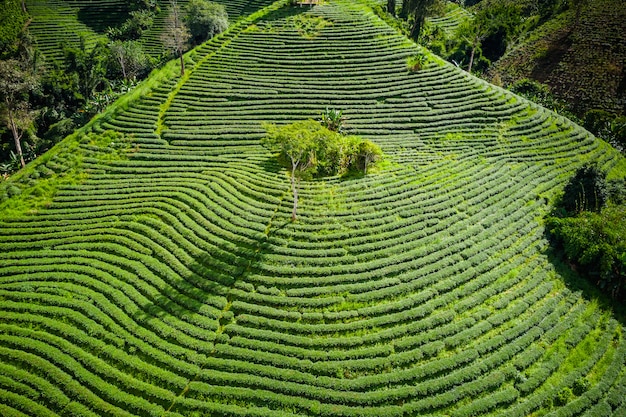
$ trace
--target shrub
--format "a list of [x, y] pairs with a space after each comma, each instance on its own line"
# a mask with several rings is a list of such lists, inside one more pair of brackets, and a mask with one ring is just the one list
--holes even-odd
[[345, 127], [345, 118], [343, 114], [342, 110], [330, 109], [327, 107], [321, 115], [320, 123], [325, 127], [330, 130], [336, 132], [343, 132]]
[[553, 403], [559, 406], [563, 406], [567, 404], [573, 395], [572, 394], [572, 390], [568, 387], [566, 387], [561, 390], [556, 396]]
[[564, 194], [561, 200], [562, 207], [569, 213], [579, 213], [583, 211], [593, 211], [598, 212], [606, 204], [608, 197], [608, 191], [605, 178], [606, 174], [595, 166], [586, 165], [576, 171], [574, 176], [564, 188]]
[[216, 3], [205, 0], [190, 0], [186, 9], [186, 22], [193, 38], [194, 42], [200, 43], [224, 31], [228, 28], [228, 15], [224, 6]]
[[426, 57], [423, 55], [414, 55], [407, 58], [407, 66], [409, 70], [409, 71], [414, 72], [420, 71], [424, 66], [426, 62]]

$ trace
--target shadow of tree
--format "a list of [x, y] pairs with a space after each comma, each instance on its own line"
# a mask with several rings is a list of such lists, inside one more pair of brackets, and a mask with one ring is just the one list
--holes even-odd
[[563, 250], [556, 245], [546, 233], [546, 237], [550, 243], [550, 247], [544, 253], [549, 261], [554, 267], [559, 277], [561, 277], [568, 289], [574, 292], [578, 292], [588, 301], [596, 300], [603, 309], [612, 311], [615, 317], [621, 324], [626, 325], [626, 307], [625, 303], [619, 300], [612, 299], [602, 291], [586, 277], [576, 270], [575, 265], [569, 263], [566, 258]]

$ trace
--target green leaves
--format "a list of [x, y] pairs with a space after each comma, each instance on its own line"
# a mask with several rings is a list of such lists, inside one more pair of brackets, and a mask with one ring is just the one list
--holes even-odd
[[[278, 153], [279, 162], [284, 166], [291, 169], [294, 174], [301, 177], [305, 174], [316, 176], [326, 176], [341, 175], [351, 171], [362, 170], [366, 173], [369, 166], [379, 160], [383, 155], [379, 146], [358, 136], [344, 136], [337, 132], [333, 131], [316, 121], [310, 119], [279, 127], [273, 124], [262, 124], [268, 133], [262, 142], [267, 146]], [[337, 115], [342, 118], [340, 110]]]

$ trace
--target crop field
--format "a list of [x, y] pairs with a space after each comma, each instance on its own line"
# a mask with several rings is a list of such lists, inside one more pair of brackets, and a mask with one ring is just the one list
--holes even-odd
[[[626, 343], [623, 324], [608, 307], [572, 286], [571, 271], [552, 259], [542, 220], [573, 171], [591, 160], [615, 174], [626, 172], [626, 162], [616, 151], [568, 120], [476, 78], [423, 50], [390, 28], [372, 12], [366, 0], [333, 0], [314, 7], [292, 7], [289, 0], [279, 0], [236, 22], [227, 31], [187, 55], [188, 68], [181, 79], [175, 61], [92, 122], [0, 186], [0, 416], [451, 416], [626, 416]], [[386, 156], [379, 169], [365, 176], [333, 177], [302, 182], [298, 222], [291, 222], [291, 198], [288, 174], [261, 143], [263, 121], [280, 125], [318, 116], [326, 107], [344, 110], [349, 130], [379, 144]], [[422, 69], [410, 72], [406, 61], [419, 54], [428, 57]]]

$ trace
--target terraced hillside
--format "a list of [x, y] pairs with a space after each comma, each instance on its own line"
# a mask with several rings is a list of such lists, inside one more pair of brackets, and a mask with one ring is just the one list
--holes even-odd
[[529, 39], [521, 43], [506, 54], [491, 71], [492, 76], [498, 75], [505, 83], [512, 83], [524, 77], [530, 78], [549, 85], [555, 96], [567, 102], [580, 118], [590, 109], [601, 109], [618, 114], [626, 115], [626, 8], [621, 0], [603, 0], [590, 2], [580, 2], [579, 18], [574, 8], [536, 30]]
[[[47, 60], [52, 61], [63, 59], [63, 47], [68, 45], [79, 46], [81, 38], [85, 39], [86, 48], [91, 48], [97, 41], [102, 39], [106, 40], [106, 29], [111, 26], [117, 26], [129, 17], [129, 8], [127, 2], [123, 0], [26, 0], [27, 8], [32, 19], [29, 25], [29, 31], [34, 36], [37, 45]], [[168, 0], [159, 2], [160, 10], [155, 17], [153, 27], [144, 34], [141, 39], [145, 46], [148, 53], [156, 57], [160, 56], [164, 52], [161, 37], [164, 29], [165, 21], [170, 5]], [[271, 0], [214, 0], [225, 5], [231, 22], [246, 16], [271, 3]], [[178, 0], [177, 3], [182, 7], [186, 6], [187, 0]]]
[[[430, 55], [422, 71], [407, 71], [407, 58], [425, 52], [382, 23], [365, 4], [351, 0], [337, 0], [311, 8], [290, 7], [282, 0], [243, 20], [187, 57], [193, 65], [180, 80], [174, 63], [89, 126], [92, 133], [78, 132], [1, 187], [0, 191], [0, 415], [195, 416], [617, 416], [626, 414], [625, 326], [597, 303], [570, 289], [560, 269], [551, 263], [541, 218], [570, 174], [587, 161], [596, 161], [614, 173], [626, 171], [623, 157], [567, 120], [490, 85]], [[261, 143], [263, 120], [281, 124], [317, 116], [327, 106], [343, 110], [351, 129], [382, 146], [387, 158], [380, 171], [366, 176], [302, 182], [299, 220], [292, 224], [288, 176]]]

